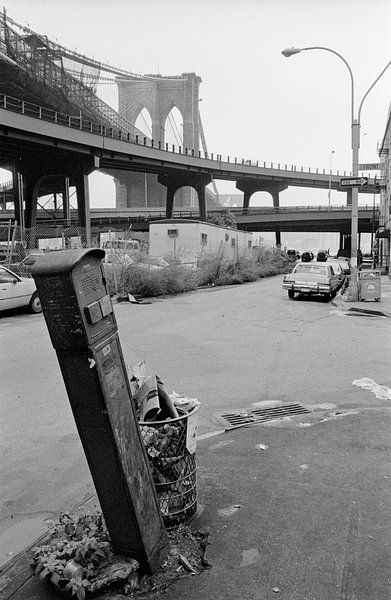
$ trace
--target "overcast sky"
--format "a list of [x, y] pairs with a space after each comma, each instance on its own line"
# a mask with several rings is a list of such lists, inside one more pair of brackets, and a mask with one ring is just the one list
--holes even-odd
[[[326, 46], [342, 54], [352, 69], [355, 81], [355, 96], [357, 109], [364, 94], [391, 58], [391, 0], [45, 0], [6, 0], [5, 5], [9, 16], [73, 49], [135, 72], [173, 75], [194, 71], [202, 78], [200, 110], [209, 151], [233, 156], [328, 169], [333, 149], [332, 169], [351, 170], [350, 122], [350, 80], [346, 67], [338, 57], [326, 51], [307, 51], [290, 58], [284, 58], [280, 52], [285, 47]], [[391, 93], [391, 66], [364, 102], [362, 114], [360, 162], [378, 162], [377, 144], [384, 134]], [[282, 202], [300, 204], [327, 200], [327, 190], [301, 190], [290, 189], [281, 194]], [[343, 197], [333, 191], [333, 201], [340, 203]]]

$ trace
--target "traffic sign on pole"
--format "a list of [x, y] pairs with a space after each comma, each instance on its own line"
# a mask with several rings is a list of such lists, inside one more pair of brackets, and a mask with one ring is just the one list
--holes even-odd
[[360, 187], [364, 186], [368, 184], [368, 177], [349, 177], [347, 178], [341, 178], [340, 181], [340, 186], [343, 187]]

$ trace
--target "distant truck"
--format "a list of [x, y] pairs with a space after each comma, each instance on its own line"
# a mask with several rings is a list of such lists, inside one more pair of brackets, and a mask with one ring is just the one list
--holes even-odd
[[103, 247], [104, 251], [108, 251], [112, 250], [113, 252], [127, 254], [133, 254], [139, 252], [140, 248], [140, 244], [139, 240], [131, 239], [115, 239], [104, 242]]

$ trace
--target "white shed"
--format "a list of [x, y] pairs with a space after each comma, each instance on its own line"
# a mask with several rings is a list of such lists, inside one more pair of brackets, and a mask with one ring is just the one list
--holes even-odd
[[251, 255], [253, 242], [253, 233], [227, 228], [218, 225], [202, 222], [183, 219], [157, 221], [150, 224], [149, 247], [149, 256], [154, 257], [160, 257], [177, 260], [182, 263], [195, 264], [203, 257], [217, 255], [233, 261], [242, 255]]

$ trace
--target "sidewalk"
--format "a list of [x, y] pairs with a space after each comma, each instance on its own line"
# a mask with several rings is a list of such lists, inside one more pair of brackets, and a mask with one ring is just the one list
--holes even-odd
[[[192, 523], [193, 529], [209, 529], [211, 541], [206, 557], [213, 567], [197, 576], [189, 576], [168, 588], [163, 597], [167, 600], [267, 600], [276, 597], [292, 600], [385, 600], [391, 597], [391, 517], [390, 510], [391, 480], [389, 467], [391, 412], [386, 408], [328, 413], [321, 412], [295, 416], [284, 421], [235, 429], [200, 441], [197, 450], [199, 515]], [[11, 568], [0, 576], [0, 598], [16, 600], [53, 600], [59, 597], [52, 588], [32, 577], [28, 567], [29, 552], [25, 552]], [[150, 594], [149, 599], [161, 598], [156, 594]], [[113, 593], [111, 597], [117, 600], [121, 597]]]
[[371, 314], [383, 313], [384, 314], [379, 316], [391, 316], [391, 278], [387, 275], [382, 275], [380, 284], [381, 288], [381, 299], [377, 302], [372, 300], [351, 302], [347, 298], [347, 291], [343, 294], [338, 293], [331, 303], [335, 306], [344, 310], [361, 312]]

